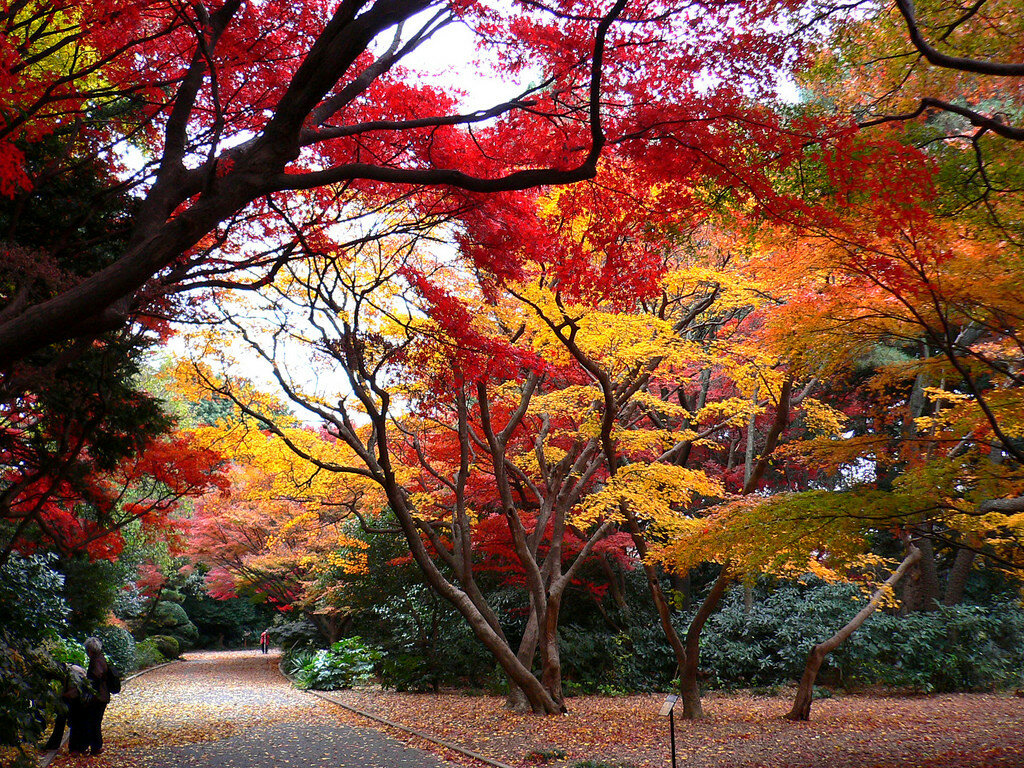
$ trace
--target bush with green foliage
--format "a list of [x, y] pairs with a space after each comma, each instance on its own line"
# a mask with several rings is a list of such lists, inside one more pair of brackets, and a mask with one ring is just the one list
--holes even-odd
[[176, 639], [182, 649], [194, 648], [199, 641], [199, 631], [189, 618], [183, 607], [176, 602], [161, 600], [157, 605], [145, 625], [146, 630], [156, 630], [159, 634], [171, 636]]
[[75, 658], [73, 644], [61, 639], [60, 633], [67, 632], [68, 605], [63, 596], [64, 576], [56, 568], [57, 556], [39, 554], [25, 557], [13, 553], [0, 568], [0, 615], [4, 618], [0, 635], [0, 746], [14, 750], [10, 766], [35, 766], [35, 757], [28, 746], [43, 735], [49, 714], [56, 703], [57, 693], [52, 683], [60, 675], [52, 653]]
[[36, 761], [30, 745], [44, 735], [47, 725], [47, 716], [56, 703], [57, 694], [51, 680], [58, 676], [58, 672], [45, 652], [13, 640], [6, 632], [0, 635], [0, 690], [0, 754], [5, 746], [15, 751], [3, 765], [19, 768], [34, 768]]
[[65, 575], [64, 595], [70, 607], [70, 628], [73, 635], [87, 635], [96, 627], [104, 623], [112, 609], [125, 582], [124, 570], [119, 564], [103, 560], [92, 561], [83, 555], [68, 559], [59, 560], [57, 566]]
[[[850, 619], [859, 609], [859, 591], [854, 585], [809, 585], [784, 582], [769, 590], [758, 589], [750, 610], [744, 604], [742, 590], [734, 589], [726, 596], [720, 609], [710, 617], [703, 631], [700, 664], [712, 687], [744, 686], [748, 687], [773, 685], [799, 679], [811, 647], [825, 639]], [[842, 647], [827, 659], [820, 678], [828, 679], [844, 661], [846, 648]]]
[[[271, 643], [282, 648], [286, 653], [293, 650], [316, 648], [321, 642], [320, 632], [313, 623], [305, 619], [290, 621], [279, 616], [274, 625], [269, 628], [268, 633]], [[262, 631], [252, 633], [258, 636]]]
[[65, 576], [57, 569], [58, 561], [56, 555], [35, 554], [25, 558], [13, 553], [0, 570], [0, 613], [3, 617], [4, 627], [10, 634], [34, 643], [67, 631], [67, 621], [70, 609], [64, 596]]
[[136, 644], [135, 651], [135, 656], [138, 669], [143, 669], [165, 663], [168, 659], [162, 654], [153, 638], [146, 638]]
[[[375, 670], [383, 687], [401, 691], [417, 691], [436, 690], [442, 686], [466, 686], [478, 688], [493, 688], [497, 679], [495, 659], [481, 644], [460, 614], [448, 603], [438, 597], [422, 584], [405, 584], [397, 580], [389, 585], [397, 592], [370, 608], [356, 624], [360, 632], [385, 653]], [[505, 632], [511, 637], [515, 637], [518, 627], [509, 624]]]
[[851, 638], [843, 673], [850, 682], [880, 683], [895, 687], [905, 687], [924, 692], [977, 691], [1024, 684], [1024, 613], [1016, 602], [1005, 601], [986, 606], [940, 606], [935, 611], [904, 616], [880, 615], [863, 628], [865, 632]]
[[[933, 611], [903, 615], [875, 612], [857, 632], [825, 660], [819, 679], [846, 686], [879, 684], [925, 691], [979, 690], [1020, 684], [1024, 667], [1024, 611], [1008, 600], [985, 606], [942, 606]], [[829, 637], [851, 618], [863, 603], [863, 596], [853, 584], [781, 583], [767, 591], [759, 588], [753, 605], [746, 611], [739, 589], [727, 596], [721, 609], [709, 619], [702, 638], [701, 663], [712, 686], [770, 686], [799, 679], [811, 647]]]
[[122, 675], [130, 673], [137, 668], [136, 651], [136, 643], [131, 634], [124, 628], [112, 625], [97, 627], [93, 634], [102, 641], [104, 654], [108, 662]]
[[560, 646], [563, 674], [563, 686], [568, 694], [593, 693], [616, 694], [644, 691], [664, 690], [671, 681], [675, 667], [675, 659], [659, 626], [653, 622], [645, 626], [632, 626], [618, 633], [570, 625], [560, 629]]
[[370, 679], [375, 664], [381, 657], [380, 652], [364, 644], [360, 637], [350, 637], [336, 642], [328, 649], [323, 649], [310, 654], [301, 656], [301, 663], [292, 666], [299, 686], [303, 688], [318, 690], [336, 690], [350, 688], [355, 684]]
[[57, 665], [72, 665], [87, 666], [87, 656], [81, 642], [60, 637], [52, 637], [43, 641], [41, 648], [53, 661]]
[[177, 639], [171, 636], [163, 635], [153, 635], [145, 640], [151, 641], [160, 654], [168, 659], [177, 659], [180, 655], [180, 645]]
[[284, 652], [281, 662], [281, 667], [285, 674], [291, 677], [297, 677], [299, 670], [310, 663], [315, 656], [318, 649], [306, 648], [293, 648]]

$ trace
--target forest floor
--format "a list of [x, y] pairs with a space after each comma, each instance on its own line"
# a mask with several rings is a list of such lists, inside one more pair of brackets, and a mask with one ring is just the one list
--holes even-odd
[[[1024, 767], [1024, 699], [1010, 694], [968, 694], [917, 696], [849, 695], [815, 701], [809, 722], [797, 723], [782, 719], [793, 699], [712, 692], [704, 697], [706, 720], [675, 723], [677, 765], [681, 768], [906, 768], [969, 768]], [[658, 715], [664, 695], [574, 697], [567, 701], [568, 714], [560, 717], [517, 715], [504, 710], [502, 697], [456, 694], [403, 694], [363, 689], [331, 694], [345, 703], [459, 745], [511, 766], [545, 765], [561, 767], [588, 761], [610, 767], [661, 768], [670, 765], [669, 719]]]
[[[93, 768], [268, 768], [291, 765], [330, 768], [425, 768], [444, 765], [483, 766], [481, 762], [366, 718], [291, 687], [277, 671], [278, 656], [252, 652], [190, 653], [187, 661], [167, 666], [127, 682], [121, 694], [113, 698], [104, 721], [105, 747], [102, 756], [73, 758], [62, 751], [52, 768], [89, 765]], [[967, 694], [902, 697], [877, 695], [838, 696], [814, 702], [810, 723], [793, 723], [781, 717], [792, 701], [788, 698], [712, 693], [705, 697], [706, 720], [675, 723], [678, 768], [904, 768], [1024, 768], [1024, 699], [1010, 694]], [[508, 713], [501, 697], [458, 694], [408, 694], [368, 688], [331, 693], [331, 698], [518, 768], [535, 765], [650, 768], [670, 766], [669, 719], [658, 715], [663, 695], [613, 697], [589, 696], [569, 698], [567, 716], [545, 717]]]

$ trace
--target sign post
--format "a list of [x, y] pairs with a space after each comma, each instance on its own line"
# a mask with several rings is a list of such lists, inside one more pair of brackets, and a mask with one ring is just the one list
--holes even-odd
[[670, 734], [671, 764], [672, 768], [676, 768], [676, 751], [674, 725], [674, 707], [679, 697], [671, 694], [667, 696], [659, 713], [660, 716], [668, 716], [670, 721]]

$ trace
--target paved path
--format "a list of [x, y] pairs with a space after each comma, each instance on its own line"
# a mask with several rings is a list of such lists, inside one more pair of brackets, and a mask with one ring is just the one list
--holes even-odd
[[431, 754], [411, 748], [369, 727], [364, 720], [291, 687], [277, 672], [278, 655], [244, 651], [187, 654], [188, 660], [159, 669], [127, 682], [121, 694], [113, 698], [104, 721], [104, 753], [96, 758], [74, 758], [63, 752], [52, 764], [52, 768], [87, 764], [96, 768], [269, 768], [285, 767], [338, 768], [441, 768], [447, 765]]

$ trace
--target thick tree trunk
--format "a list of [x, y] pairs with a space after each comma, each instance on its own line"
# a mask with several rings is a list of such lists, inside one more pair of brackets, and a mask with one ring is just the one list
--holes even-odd
[[919, 546], [921, 551], [921, 559], [910, 571], [905, 582], [905, 586], [903, 591], [902, 612], [906, 614], [935, 610], [940, 593], [937, 571], [932, 543], [929, 539], [922, 539]]
[[551, 697], [565, 712], [564, 697], [562, 689], [560, 655], [558, 632], [558, 618], [560, 610], [560, 599], [553, 599], [549, 602], [540, 638], [540, 646], [542, 662], [541, 679], [541, 684]]
[[920, 603], [919, 609], [926, 612], [933, 611], [938, 608], [941, 591], [933, 543], [930, 538], [922, 538], [918, 545], [921, 552], [921, 557], [918, 567], [920, 571], [920, 578], [918, 583]]
[[[494, 656], [513, 683], [522, 690], [532, 712], [539, 714], [559, 714], [565, 711], [561, 703], [555, 701], [541, 683], [533, 674], [531, 669], [523, 665], [505, 641], [497, 635], [468, 599], [460, 599], [454, 594], [455, 599], [449, 597], [467, 620], [476, 635]], [[444, 588], [438, 585], [439, 591]], [[445, 597], [449, 596], [442, 592]]]
[[836, 649], [858, 629], [876, 609], [886, 595], [892, 588], [921, 557], [921, 550], [911, 544], [909, 552], [899, 566], [890, 576], [874, 593], [866, 606], [858, 612], [854, 618], [829, 639], [814, 646], [809, 655], [798, 689], [792, 709], [784, 716], [788, 719], [798, 721], [808, 721], [813, 697], [813, 688], [816, 677], [827, 655]]
[[957, 552], [954, 562], [947, 579], [946, 588], [942, 603], [947, 606], [957, 605], [962, 601], [965, 587], [976, 556], [976, 551], [961, 547]]

